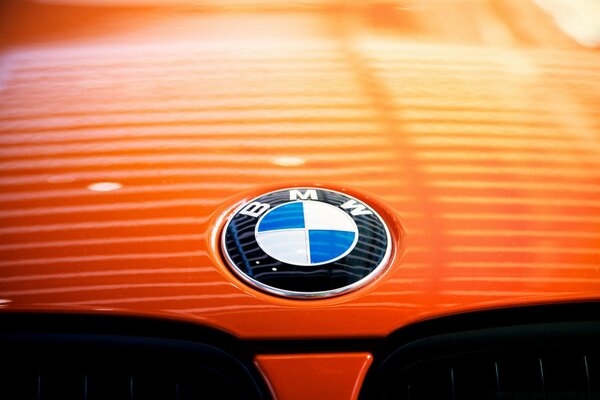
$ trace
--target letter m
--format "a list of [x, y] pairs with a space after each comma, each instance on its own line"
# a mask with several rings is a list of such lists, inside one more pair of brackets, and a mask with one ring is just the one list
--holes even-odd
[[349, 200], [340, 206], [341, 208], [346, 210], [351, 209], [350, 213], [355, 216], [364, 215], [370, 215], [373, 213], [367, 209], [366, 206], [363, 205], [354, 200]]
[[289, 190], [290, 200], [297, 200], [298, 198], [302, 200], [318, 200], [317, 194], [316, 190], [312, 189], [309, 189], [302, 193], [298, 190]]

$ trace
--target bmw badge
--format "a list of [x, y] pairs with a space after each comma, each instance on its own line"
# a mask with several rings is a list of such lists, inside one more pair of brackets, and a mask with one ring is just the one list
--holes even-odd
[[236, 211], [225, 226], [222, 236], [222, 250], [227, 261], [238, 276], [248, 283], [266, 292], [286, 297], [301, 298], [321, 298], [342, 294], [363, 286], [375, 277], [385, 265], [390, 255], [391, 241], [389, 231], [381, 217], [368, 205], [344, 193], [321, 188], [289, 188], [268, 193], [247, 202]]

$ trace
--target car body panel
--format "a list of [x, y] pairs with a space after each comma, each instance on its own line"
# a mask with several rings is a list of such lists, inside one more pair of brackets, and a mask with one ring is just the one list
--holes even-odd
[[[553, 25], [550, 17], [528, 2], [430, 2], [407, 8], [377, 5], [255, 10], [65, 8], [74, 18], [64, 24], [64, 8], [46, 5], [15, 6], [15, 13], [44, 9], [44, 25], [37, 16], [6, 25], [0, 58], [0, 308], [8, 312], [68, 312], [160, 317], [207, 325], [247, 339], [354, 337], [382, 337], [410, 323], [452, 313], [511, 306], [600, 299], [600, 78], [600, 52], [577, 45]], [[227, 216], [241, 202], [263, 192], [299, 184], [345, 190], [382, 211], [397, 245], [389, 269], [369, 286], [339, 298], [305, 301], [283, 299], [258, 292], [239, 281], [225, 266], [215, 240]]]

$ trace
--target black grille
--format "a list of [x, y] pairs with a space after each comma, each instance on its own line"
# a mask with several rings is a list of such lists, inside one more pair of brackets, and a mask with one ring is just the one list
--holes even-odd
[[168, 339], [145, 336], [133, 336], [80, 333], [75, 334], [55, 333], [34, 333], [11, 332], [0, 334], [0, 350], [2, 366], [0, 376], [0, 399], [14, 400], [21, 399], [50, 400], [142, 400], [146, 399], [179, 400], [211, 398], [228, 399], [262, 399], [266, 397], [262, 382], [250, 364], [213, 345], [181, 339]]
[[524, 399], [535, 400], [572, 399], [583, 400], [600, 399], [600, 323], [595, 320], [563, 323], [545, 323], [473, 330], [440, 334], [412, 341], [398, 347], [370, 372], [370, 377], [363, 393], [363, 398], [406, 400], [419, 400]]

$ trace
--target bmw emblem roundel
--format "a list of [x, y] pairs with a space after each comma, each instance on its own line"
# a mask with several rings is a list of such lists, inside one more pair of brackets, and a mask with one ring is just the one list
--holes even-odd
[[359, 288], [375, 277], [387, 262], [391, 251], [391, 241], [389, 231], [381, 217], [368, 205], [346, 194], [322, 188], [301, 187], [284, 189], [268, 193], [247, 202], [236, 211], [224, 228], [222, 238], [222, 250], [227, 261], [238, 276], [248, 283], [268, 293], [295, 298], [320, 298], [337, 295]]

